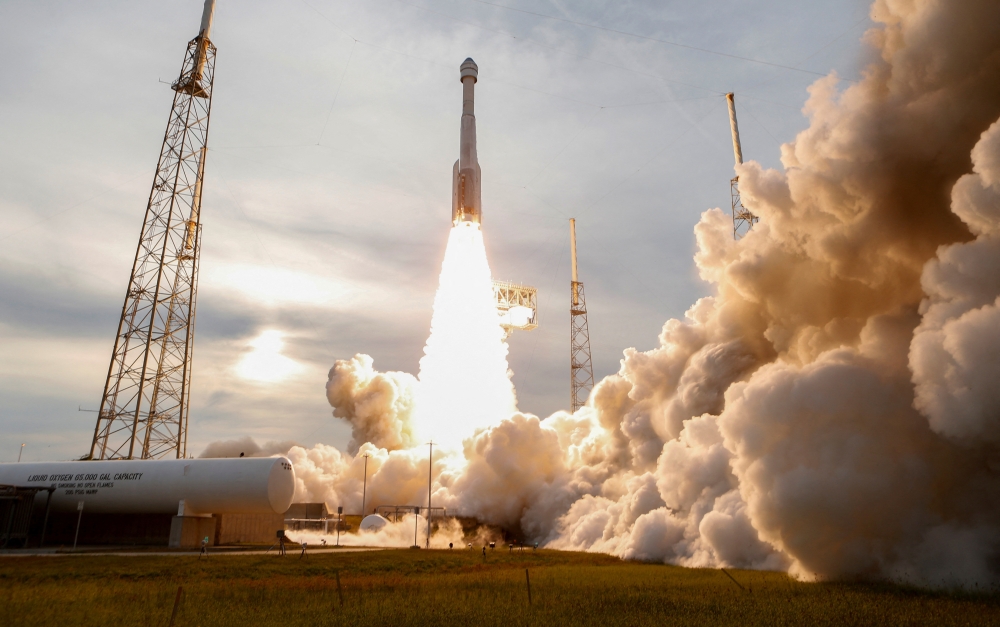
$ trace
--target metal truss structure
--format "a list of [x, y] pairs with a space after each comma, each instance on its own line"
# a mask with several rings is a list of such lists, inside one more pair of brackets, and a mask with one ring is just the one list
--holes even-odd
[[586, 304], [583, 283], [574, 280], [571, 284], [572, 291], [571, 324], [571, 400], [572, 412], [576, 411], [585, 404], [594, 385], [594, 379], [592, 365]]
[[493, 281], [493, 290], [498, 312], [501, 318], [501, 325], [505, 332], [505, 340], [515, 330], [524, 330], [529, 331], [537, 328], [537, 292], [536, 288], [503, 281]]
[[758, 217], [745, 208], [742, 203], [738, 186], [738, 175], [731, 180], [732, 212], [734, 239], [739, 239], [749, 231], [758, 220]]
[[[200, 35], [189, 42], [179, 79], [171, 86], [175, 93], [126, 294], [90, 453], [90, 459], [185, 458], [201, 231], [200, 210], [207, 145], [216, 52], [204, 17]], [[206, 3], [207, 24], [210, 28], [212, 0]]]
[[583, 282], [578, 282], [575, 227], [575, 219], [570, 219], [571, 239], [571, 263], [572, 267], [571, 294], [571, 408], [574, 413], [585, 404], [594, 385], [594, 380], [592, 364], [586, 303]]
[[423, 510], [427, 518], [444, 518], [448, 517], [446, 508], [442, 507], [435, 507], [429, 508], [422, 506], [400, 505], [380, 505], [375, 508], [375, 513], [393, 522], [399, 522], [407, 515], [419, 510]]

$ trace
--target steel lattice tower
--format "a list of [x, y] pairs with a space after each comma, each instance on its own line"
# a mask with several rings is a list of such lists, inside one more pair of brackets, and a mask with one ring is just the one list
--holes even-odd
[[[738, 186], [739, 176], [737, 175], [731, 179], [732, 212], [734, 239], [738, 239], [747, 233], [759, 219], [743, 206]], [[729, 92], [726, 96], [730, 119], [735, 161], [738, 166], [743, 163], [742, 153], [735, 109], [734, 94]]]
[[206, 0], [199, 35], [188, 43], [179, 79], [171, 85], [175, 93], [122, 311], [90, 453], [90, 459], [185, 457], [198, 273], [201, 237], [200, 210], [209, 126], [216, 51], [209, 38], [216, 0]]
[[571, 406], [573, 413], [585, 404], [594, 385], [587, 313], [583, 283], [578, 281], [575, 226], [575, 219], [570, 219], [571, 251], [572, 278], [571, 283]]

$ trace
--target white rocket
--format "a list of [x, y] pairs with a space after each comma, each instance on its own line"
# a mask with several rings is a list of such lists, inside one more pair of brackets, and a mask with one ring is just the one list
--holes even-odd
[[463, 87], [463, 108], [461, 120], [460, 147], [460, 156], [453, 167], [453, 224], [457, 225], [463, 221], [481, 225], [481, 171], [478, 162], [476, 146], [476, 127], [474, 111], [474, 88], [478, 75], [478, 66], [471, 58], [467, 58], [460, 67], [460, 77]]

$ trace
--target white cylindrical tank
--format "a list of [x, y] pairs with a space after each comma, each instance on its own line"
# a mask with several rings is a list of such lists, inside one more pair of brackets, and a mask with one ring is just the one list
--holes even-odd
[[[266, 458], [243, 458], [6, 463], [0, 465], [0, 484], [22, 487], [55, 487], [50, 506], [55, 511], [76, 510], [80, 501], [84, 502], [84, 512], [105, 513], [157, 513], [182, 515], [246, 513], [284, 513], [291, 504], [296, 483], [291, 462], [285, 457]], [[41, 491], [35, 498], [44, 501], [48, 495]]]

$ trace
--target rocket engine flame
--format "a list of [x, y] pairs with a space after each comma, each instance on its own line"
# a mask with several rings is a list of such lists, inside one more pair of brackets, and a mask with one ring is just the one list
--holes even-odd
[[445, 447], [455, 449], [477, 430], [497, 424], [516, 410], [516, 401], [507, 360], [508, 349], [494, 299], [491, 271], [487, 260], [482, 231], [477, 223], [461, 222], [451, 229], [434, 304], [430, 333], [421, 359], [414, 426], [419, 439], [431, 439]]

